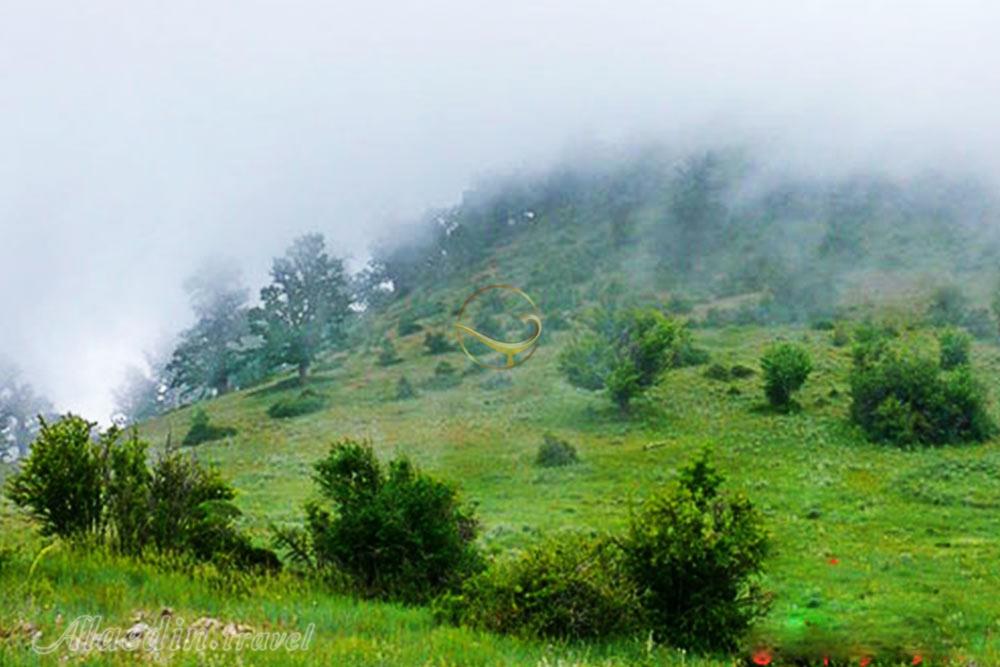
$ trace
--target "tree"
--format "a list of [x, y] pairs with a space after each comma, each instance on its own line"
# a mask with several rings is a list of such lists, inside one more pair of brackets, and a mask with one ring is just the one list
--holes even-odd
[[591, 315], [589, 330], [563, 350], [559, 358], [559, 368], [570, 383], [577, 387], [592, 390], [606, 389], [610, 398], [625, 412], [631, 401], [653, 385], [663, 370], [704, 362], [704, 354], [694, 347], [689, 331], [683, 323], [669, 318], [657, 309], [633, 309], [617, 313], [600, 310]]
[[167, 364], [152, 355], [146, 354], [147, 370], [131, 365], [126, 368], [125, 376], [121, 384], [113, 390], [115, 412], [125, 423], [134, 424], [151, 418], [174, 406], [172, 399], [177, 399], [177, 391], [169, 387], [170, 379], [166, 368]]
[[304, 383], [311, 365], [318, 353], [325, 347], [335, 345], [343, 340], [343, 327], [351, 311], [349, 282], [341, 259], [329, 256], [326, 251], [324, 237], [319, 234], [310, 234], [295, 240], [284, 256], [275, 259], [271, 271], [272, 283], [260, 291], [262, 306], [251, 311], [252, 330], [264, 339], [263, 353], [272, 367], [290, 363], [297, 368], [300, 381]]
[[723, 157], [713, 152], [708, 152], [701, 155], [690, 157], [679, 167], [673, 183], [673, 194], [670, 206], [671, 219], [676, 232], [669, 255], [682, 271], [692, 270], [694, 258], [703, 256], [712, 246], [712, 241], [722, 228], [728, 213], [722, 196], [725, 188]]
[[39, 417], [47, 417], [53, 415], [53, 407], [46, 397], [38, 395], [30, 384], [21, 380], [20, 370], [12, 364], [0, 361], [0, 458], [9, 451], [16, 459], [25, 456], [40, 427]]
[[249, 333], [246, 308], [249, 292], [242, 284], [239, 271], [225, 264], [214, 263], [204, 267], [184, 283], [197, 320], [194, 325], [182, 333], [167, 369], [170, 375], [170, 386], [199, 393], [207, 389], [217, 394], [226, 393], [231, 387], [232, 378], [239, 370], [244, 360], [244, 339]]

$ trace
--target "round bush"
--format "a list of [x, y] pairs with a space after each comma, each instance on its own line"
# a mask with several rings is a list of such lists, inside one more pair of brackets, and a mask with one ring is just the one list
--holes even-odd
[[812, 362], [805, 349], [797, 345], [789, 343], [783, 343], [771, 346], [761, 359], [761, 365], [764, 375], [764, 389], [766, 397], [773, 407], [785, 408], [790, 404], [792, 394], [802, 387], [812, 370]]

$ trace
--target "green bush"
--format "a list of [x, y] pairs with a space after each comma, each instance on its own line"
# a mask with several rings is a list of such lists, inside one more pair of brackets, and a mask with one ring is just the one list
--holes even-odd
[[438, 614], [451, 621], [491, 631], [531, 638], [546, 638], [572, 640], [597, 639], [633, 633], [640, 625], [641, 611], [638, 592], [625, 572], [621, 550], [609, 538], [570, 534], [548, 539], [512, 556], [495, 562], [490, 568], [466, 581], [459, 594], [438, 601]]
[[967, 314], [969, 301], [963, 290], [956, 285], [945, 285], [936, 289], [931, 296], [930, 303], [926, 312], [926, 318], [933, 326], [961, 325]]
[[269, 407], [268, 414], [271, 418], [280, 419], [291, 418], [317, 412], [326, 408], [327, 400], [325, 396], [311, 389], [307, 389], [290, 398], [281, 399]]
[[423, 330], [423, 327], [417, 323], [416, 319], [410, 312], [401, 317], [397, 326], [397, 333], [400, 338]]
[[857, 358], [851, 377], [851, 417], [874, 441], [900, 444], [936, 444], [954, 442], [981, 441], [988, 439], [995, 430], [986, 408], [987, 400], [985, 389], [974, 380], [969, 366], [961, 366], [950, 372], [942, 372], [939, 363], [932, 359], [887, 348], [876, 357], [864, 356]]
[[972, 340], [970, 336], [963, 331], [953, 328], [947, 328], [939, 334], [938, 339], [940, 351], [940, 365], [945, 371], [969, 364]]
[[396, 400], [405, 400], [413, 398], [417, 396], [417, 392], [416, 391], [406, 376], [401, 376], [397, 382], [395, 396]]
[[831, 336], [831, 342], [834, 347], [844, 347], [850, 343], [851, 337], [849, 329], [846, 322], [839, 321], [835, 323]]
[[576, 449], [573, 445], [548, 433], [543, 436], [543, 441], [538, 450], [536, 457], [536, 463], [543, 467], [556, 467], [574, 464], [579, 461]]
[[384, 338], [380, 346], [380, 351], [378, 357], [378, 363], [380, 366], [387, 367], [402, 362], [402, 358], [399, 356], [395, 346], [390, 338]]
[[424, 343], [427, 354], [435, 355], [451, 352], [454, 348], [444, 333], [430, 331], [425, 334]]
[[175, 451], [169, 451], [158, 458], [151, 471], [149, 482], [149, 495], [148, 524], [145, 530], [147, 538], [157, 550], [163, 553], [190, 554], [197, 559], [242, 567], [263, 567], [276, 570], [280, 565], [276, 556], [268, 550], [252, 546], [248, 536], [236, 529], [235, 522], [241, 514], [232, 502], [235, 496], [235, 490], [224, 481], [216, 469], [203, 466], [194, 458]]
[[181, 444], [187, 446], [194, 446], [205, 442], [217, 440], [235, 435], [237, 431], [234, 427], [229, 427], [212, 425], [208, 414], [203, 408], [197, 408], [192, 415], [189, 429]]
[[757, 583], [769, 545], [762, 516], [743, 495], [725, 496], [718, 491], [722, 480], [704, 454], [681, 471], [679, 486], [673, 489], [654, 494], [632, 515], [628, 534], [623, 544], [625, 566], [642, 596], [642, 606], [657, 638], [673, 646], [700, 651], [732, 651], [752, 623], [766, 611], [766, 598]]
[[322, 571], [338, 571], [349, 577], [358, 592], [367, 597], [422, 602], [444, 591], [457, 588], [464, 579], [480, 567], [480, 557], [474, 542], [478, 526], [472, 511], [461, 504], [456, 489], [419, 471], [405, 458], [399, 458], [384, 466], [377, 460], [370, 444], [345, 440], [332, 446], [327, 457], [315, 465], [315, 478], [323, 502], [306, 504], [308, 541], [304, 544], [278, 536], [279, 543], [287, 549], [304, 553], [313, 566]]
[[781, 343], [772, 346], [767, 350], [761, 360], [761, 365], [764, 376], [764, 391], [769, 402], [775, 407], [784, 408], [790, 404], [792, 395], [802, 387], [812, 370], [812, 363], [807, 351], [800, 346], [789, 343]]
[[753, 368], [740, 364], [736, 364], [729, 370], [731, 377], [738, 379], [745, 379], [753, 376], [757, 373]]
[[99, 533], [103, 527], [103, 517], [105, 462], [102, 444], [92, 437], [92, 431], [96, 425], [74, 415], [68, 415], [53, 424], [41, 420], [40, 431], [19, 471], [6, 482], [6, 493], [16, 506], [26, 509], [40, 523], [42, 535], [56, 535], [64, 538]]
[[453, 365], [446, 361], [441, 360], [435, 367], [433, 376], [425, 382], [425, 387], [431, 389], [445, 389], [457, 386], [462, 383], [462, 376]]
[[719, 363], [713, 363], [705, 370], [704, 375], [706, 378], [719, 381], [729, 381], [731, 378], [731, 370], [724, 365]]
[[563, 349], [559, 358], [559, 368], [568, 381], [576, 387], [591, 390], [606, 389], [610, 398], [623, 410], [627, 409], [631, 401], [652, 386], [660, 374], [667, 369], [703, 363], [707, 360], [707, 354], [693, 345], [690, 333], [685, 324], [668, 318], [656, 309], [633, 309], [624, 312], [596, 311], [589, 317], [589, 330]]
[[168, 451], [150, 468], [147, 463], [148, 446], [133, 429], [126, 438], [121, 430], [114, 427], [94, 438], [91, 433], [95, 425], [71, 415], [52, 425], [43, 422], [42, 431], [22, 469], [10, 482], [9, 493], [16, 504], [29, 509], [42, 525], [42, 533], [68, 538], [86, 535], [118, 552], [138, 556], [148, 550], [241, 567], [280, 567], [273, 552], [253, 547], [248, 537], [236, 529], [234, 522], [240, 513], [231, 502], [236, 492], [213, 470], [202, 467], [197, 460], [175, 451]]

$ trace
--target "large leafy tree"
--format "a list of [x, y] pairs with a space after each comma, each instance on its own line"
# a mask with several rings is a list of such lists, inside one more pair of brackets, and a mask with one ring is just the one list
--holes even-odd
[[167, 367], [171, 387], [185, 389], [189, 392], [200, 393], [206, 390], [219, 394], [227, 392], [231, 388], [234, 375], [239, 371], [245, 358], [244, 339], [250, 334], [246, 308], [249, 292], [242, 284], [238, 270], [223, 264], [215, 264], [204, 267], [184, 283], [196, 318], [196, 323], [181, 334], [179, 342]]
[[351, 312], [350, 284], [342, 260], [327, 254], [322, 234], [309, 234], [295, 240], [284, 256], [275, 259], [271, 271], [271, 284], [262, 289], [260, 295], [262, 305], [251, 312], [252, 330], [264, 339], [263, 355], [273, 367], [288, 364], [296, 366], [301, 382], [305, 381], [312, 363], [322, 349], [336, 345], [342, 340], [344, 325]]

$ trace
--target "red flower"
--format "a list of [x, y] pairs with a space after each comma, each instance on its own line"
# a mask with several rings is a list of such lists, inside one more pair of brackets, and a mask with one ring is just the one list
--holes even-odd
[[828, 561], [830, 565], [834, 566], [838, 565], [840, 561], [836, 558], [834, 557], [829, 559], [829, 561]]
[[752, 657], [754, 664], [763, 666], [770, 665], [772, 658], [769, 652], [764, 650], [760, 650], [755, 653]]
[[868, 666], [871, 662], [871, 658], [869, 657], [865, 657], [861, 659], [860, 663], [860, 667], [868, 667]]
[[824, 655], [823, 661], [823, 665], [826, 667], [829, 665], [829, 658], [825, 656]]
[[923, 659], [921, 655], [918, 654], [914, 655], [911, 665], [919, 665], [923, 663]]

